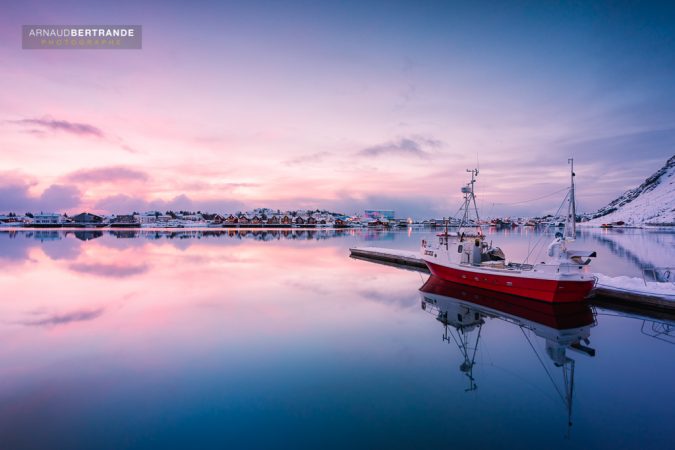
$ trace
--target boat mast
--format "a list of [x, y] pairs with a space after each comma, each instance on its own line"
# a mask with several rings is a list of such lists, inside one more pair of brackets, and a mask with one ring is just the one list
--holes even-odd
[[464, 195], [464, 200], [463, 211], [464, 209], [463, 217], [458, 228], [461, 228], [469, 223], [469, 211], [472, 203], [476, 219], [476, 225], [478, 228], [478, 232], [480, 235], [480, 220], [475, 197], [474, 190], [475, 178], [479, 172], [477, 168], [475, 169], [466, 169], [467, 172], [471, 173], [471, 181], [465, 186], [461, 190]]
[[569, 158], [568, 161], [571, 167], [570, 183], [570, 189], [568, 203], [568, 211], [565, 230], [566, 230], [566, 238], [575, 239], [576, 235], [576, 217], [575, 194], [574, 177], [575, 177], [573, 161], [573, 158]]

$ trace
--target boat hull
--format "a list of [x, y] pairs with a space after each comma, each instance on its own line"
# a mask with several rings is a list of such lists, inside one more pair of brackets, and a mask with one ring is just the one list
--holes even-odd
[[592, 325], [594, 321], [593, 312], [588, 304], [584, 302], [554, 303], [544, 302], [450, 282], [431, 276], [420, 289], [421, 293], [440, 296], [450, 301], [468, 303], [477, 307], [500, 313], [559, 330], [573, 329]]
[[514, 295], [551, 303], [567, 303], [584, 301], [595, 285], [595, 280], [565, 280], [523, 277], [512, 275], [505, 275], [488, 272], [464, 270], [456, 268], [437, 264], [424, 260], [427, 266], [433, 275], [447, 281]]

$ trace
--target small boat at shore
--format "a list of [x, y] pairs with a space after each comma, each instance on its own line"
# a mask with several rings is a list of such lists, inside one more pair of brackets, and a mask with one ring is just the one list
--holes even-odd
[[523, 263], [507, 262], [504, 252], [500, 248], [488, 243], [479, 226], [474, 231], [465, 226], [470, 221], [469, 217], [472, 210], [475, 214], [476, 224], [480, 222], [474, 192], [474, 186], [478, 170], [468, 170], [471, 174], [471, 181], [461, 188], [465, 200], [462, 208], [464, 215], [457, 232], [448, 233], [447, 227], [444, 233], [437, 234], [437, 242], [422, 241], [421, 250], [421, 257], [433, 275], [444, 280], [552, 303], [583, 301], [595, 285], [596, 279], [587, 269], [592, 257], [597, 256], [595, 251], [575, 250], [567, 248], [574, 240], [576, 234], [573, 161], [571, 159], [571, 183], [568, 195], [568, 212], [565, 223], [564, 233], [557, 232], [547, 251], [548, 260], [529, 264], [526, 259]]

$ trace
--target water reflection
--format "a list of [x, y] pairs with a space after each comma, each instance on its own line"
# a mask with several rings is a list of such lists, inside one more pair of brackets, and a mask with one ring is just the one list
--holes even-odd
[[672, 344], [675, 344], [675, 322], [647, 320], [645, 319], [642, 324], [641, 331], [644, 335]]
[[[141, 230], [125, 229], [119, 230], [18, 230], [0, 231], [0, 259], [20, 261], [29, 259], [32, 248], [38, 248], [52, 259], [75, 259], [88, 248], [96, 248], [100, 245], [108, 248], [141, 247], [147, 242], [161, 243], [170, 242], [182, 248], [197, 242], [220, 240], [224, 244], [234, 244], [246, 241], [271, 242], [276, 241], [322, 241], [333, 238], [343, 238], [347, 237], [362, 238], [361, 232], [372, 238], [376, 232], [369, 230], [348, 230], [316, 229], [312, 230], [294, 229], [255, 229], [251, 230], [241, 229], [219, 230]], [[89, 268], [75, 265], [74, 268], [86, 273]], [[131, 272], [139, 272], [137, 265]], [[79, 244], [87, 243], [86, 247]]]
[[[417, 251], [422, 239], [434, 234], [434, 230], [425, 229], [389, 230], [355, 229], [293, 229], [175, 229], [155, 230], [151, 229], [87, 230], [0, 230], [0, 259], [24, 259], [27, 255], [26, 246], [40, 247], [55, 257], [72, 257], [73, 253], [83, 248], [72, 244], [72, 240], [81, 243], [93, 241], [109, 247], [139, 246], [146, 242], [171, 242], [176, 246], [184, 249], [196, 242], [205, 242], [229, 245], [247, 241], [265, 242], [322, 241], [332, 240], [403, 249]], [[635, 229], [621, 234], [611, 230], [582, 229], [577, 236], [578, 246], [602, 244], [593, 270], [611, 276], [625, 275], [635, 277], [643, 277], [646, 281], [664, 279], [668, 268], [672, 268], [672, 256], [675, 252], [675, 233], [666, 233]], [[493, 235], [507, 248], [514, 262], [525, 260], [541, 237], [547, 234], [547, 230], [530, 230], [526, 228], [510, 230], [488, 230], [488, 234]]]
[[394, 233], [383, 231], [360, 229], [355, 230], [341, 229], [242, 229], [208, 230], [142, 230], [130, 229], [128, 230], [82, 230], [78, 231], [66, 230], [0, 230], [0, 235], [4, 235], [10, 239], [23, 238], [42, 241], [59, 240], [72, 235], [81, 240], [85, 241], [99, 238], [107, 234], [116, 238], [124, 239], [131, 238], [140, 238], [152, 240], [161, 239], [199, 239], [209, 237], [228, 237], [238, 239], [250, 239], [262, 241], [285, 239], [295, 240], [300, 239], [313, 239], [317, 240], [348, 236], [357, 236], [364, 240], [393, 240]]
[[75, 231], [74, 234], [76, 238], [82, 241], [87, 241], [99, 238], [103, 236], [103, 232], [102, 231], [92, 230], [88, 230], [86, 231]]
[[[421, 308], [435, 316], [444, 328], [443, 340], [456, 345], [464, 359], [458, 368], [466, 377], [468, 383], [465, 392], [476, 390], [478, 386], [473, 374], [483, 326], [491, 319], [499, 319], [520, 328], [525, 340], [536, 356], [552, 385], [567, 409], [568, 425], [571, 426], [572, 409], [574, 390], [574, 380], [575, 360], [566, 355], [569, 349], [591, 357], [595, 356], [595, 349], [588, 346], [591, 328], [597, 325], [593, 309], [584, 303], [550, 304], [448, 282], [436, 277], [431, 276], [420, 289], [421, 297]], [[545, 344], [545, 353], [550, 363], [546, 364], [531, 337], [532, 335], [543, 340]], [[550, 369], [557, 369], [561, 373], [562, 387], [555, 381], [554, 372]]]
[[[642, 435], [655, 436], [652, 447], [669, 448], [670, 401], [653, 401], [670, 391], [675, 365], [667, 324], [620, 315], [600, 315], [596, 328], [588, 308], [577, 310], [524, 308], [522, 303], [504, 311], [473, 292], [426, 289], [427, 309], [446, 310], [439, 325], [420, 306], [419, 288], [427, 276], [348, 258], [348, 248], [379, 236], [388, 240], [381, 246], [416, 249], [427, 231], [398, 232], [299, 230], [125, 230], [77, 230], [0, 233], [0, 343], [0, 449], [41, 448], [339, 448], [446, 448], [449, 435], [457, 448], [540, 447], [543, 441], [551, 449], [588, 448], [588, 441], [609, 448], [645, 448]], [[567, 413], [549, 379], [550, 373], [563, 397], [574, 395], [574, 431], [569, 440], [562, 439]], [[575, 357], [573, 351], [588, 349], [589, 329], [600, 352], [597, 358]], [[512, 232], [509, 243], [527, 253], [528, 239]], [[564, 387], [563, 369], [570, 380], [573, 363], [577, 374], [573, 389]], [[468, 339], [466, 356], [454, 348], [459, 335]], [[546, 367], [545, 371], [528, 342], [528, 337]], [[446, 328], [450, 345], [438, 338]]]
[[672, 281], [670, 274], [673, 261], [672, 257], [675, 252], [675, 234], [650, 230], [629, 229], [625, 230], [615, 229], [606, 230], [587, 229], [580, 232], [580, 237], [586, 240], [593, 240], [601, 245], [620, 260], [629, 262], [640, 271], [640, 275], [647, 281], [655, 281], [659, 282]]

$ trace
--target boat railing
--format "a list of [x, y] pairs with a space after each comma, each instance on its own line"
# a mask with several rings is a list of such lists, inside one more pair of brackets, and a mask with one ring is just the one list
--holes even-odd
[[642, 272], [643, 280], [646, 286], [648, 282], [670, 283], [675, 285], [675, 267], [643, 267]]
[[580, 264], [572, 263], [557, 263], [551, 264], [543, 262], [542, 263], [534, 264], [533, 267], [536, 270], [545, 272], [566, 273], [579, 273], [585, 266]]

